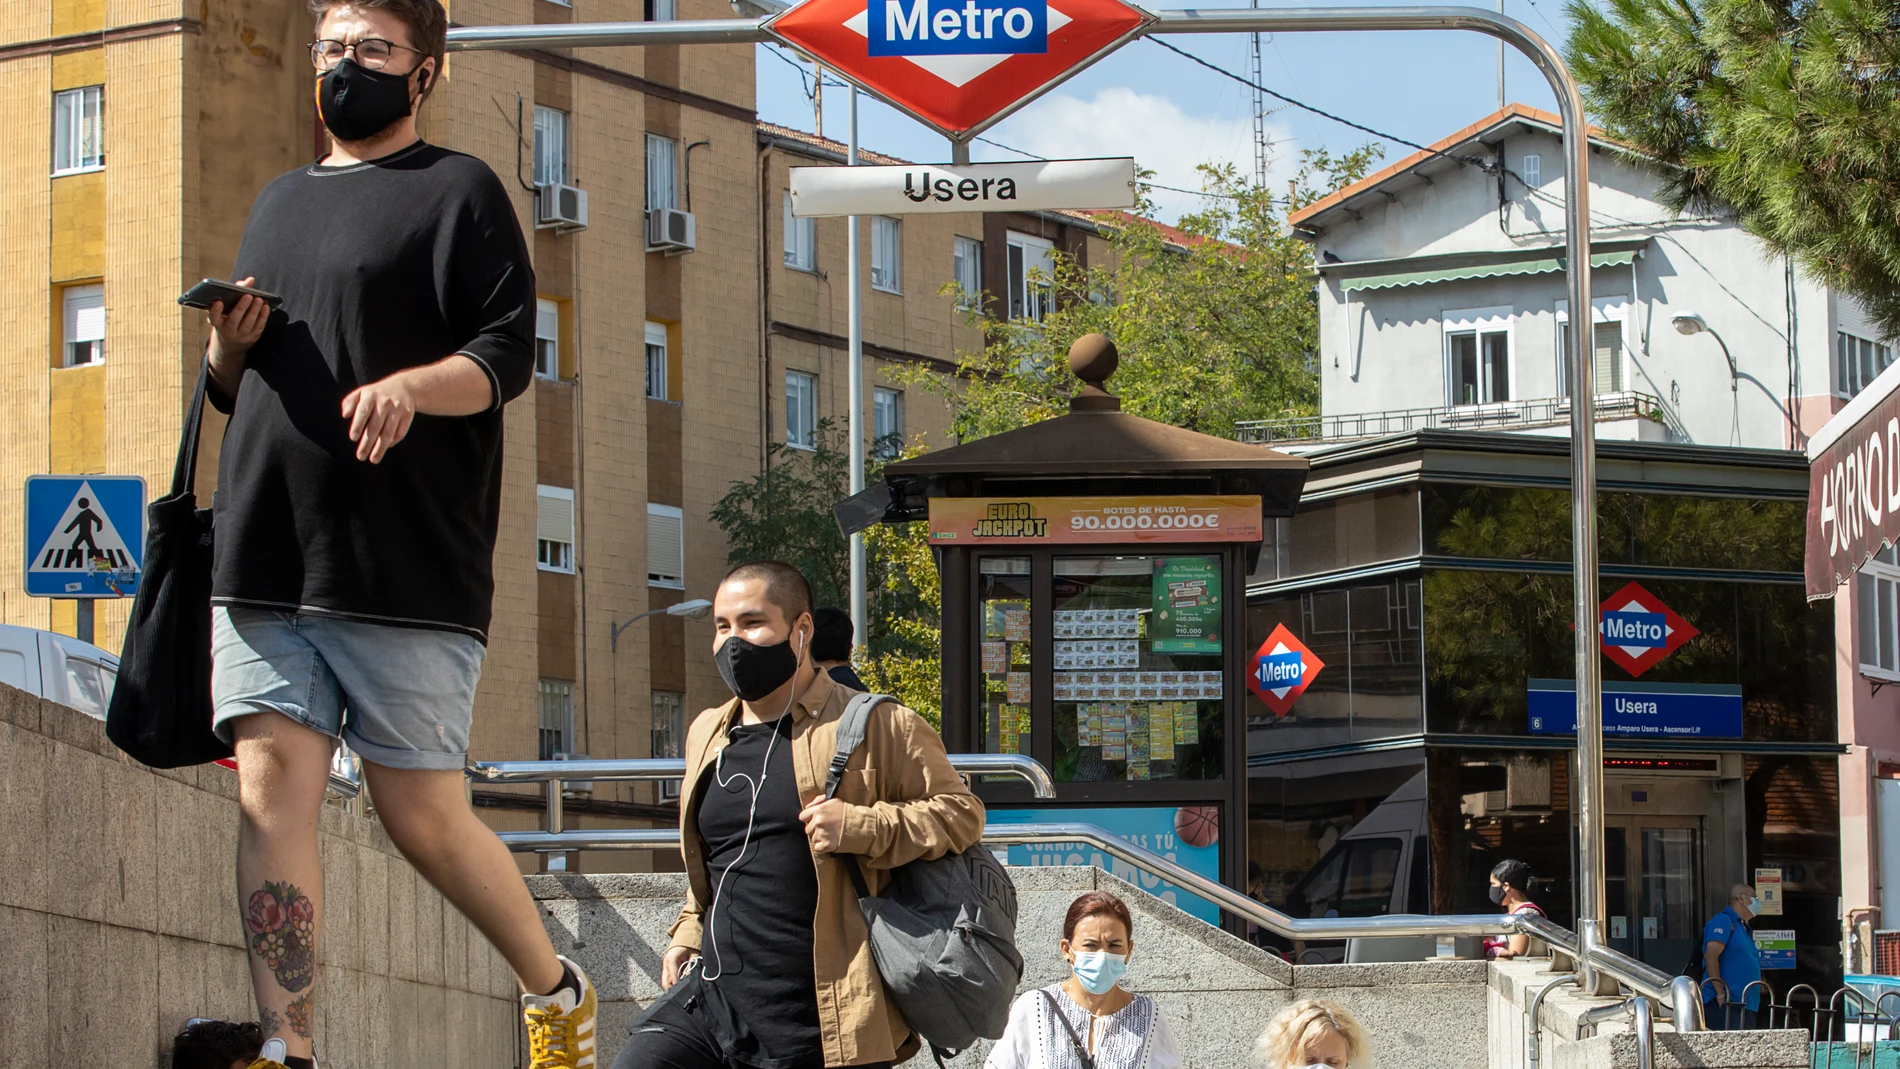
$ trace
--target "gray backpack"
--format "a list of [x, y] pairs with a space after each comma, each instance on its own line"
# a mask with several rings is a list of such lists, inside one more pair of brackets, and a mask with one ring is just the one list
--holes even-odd
[[[934, 860], [915, 860], [894, 870], [882, 897], [871, 895], [856, 856], [839, 855], [856, 888], [869, 931], [873, 956], [884, 984], [909, 1025], [939, 1057], [969, 1048], [976, 1038], [1001, 1038], [1024, 966], [1014, 942], [1018, 908], [1012, 881], [990, 851], [980, 841], [966, 850]], [[834, 796], [851, 754], [862, 744], [872, 709], [894, 697], [882, 694], [857, 694], [850, 701], [837, 726], [835, 753], [826, 779], [825, 798]]]

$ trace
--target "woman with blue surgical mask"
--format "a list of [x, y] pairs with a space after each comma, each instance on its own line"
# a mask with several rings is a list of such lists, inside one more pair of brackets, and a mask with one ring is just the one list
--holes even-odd
[[1132, 918], [1124, 901], [1106, 892], [1086, 892], [1073, 902], [1066, 915], [1060, 949], [1070, 973], [1063, 981], [1025, 994], [1014, 1002], [1005, 1033], [990, 1052], [984, 1069], [1174, 1069], [1184, 1064], [1175, 1039], [1151, 998], [1126, 991], [1120, 986], [1132, 949]]

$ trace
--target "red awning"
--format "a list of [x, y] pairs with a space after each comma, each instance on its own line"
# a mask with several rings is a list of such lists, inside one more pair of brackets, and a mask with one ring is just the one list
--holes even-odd
[[1810, 472], [1805, 568], [1808, 599], [1830, 598], [1882, 545], [1900, 543], [1900, 363], [1884, 371], [1821, 429], [1807, 444]]

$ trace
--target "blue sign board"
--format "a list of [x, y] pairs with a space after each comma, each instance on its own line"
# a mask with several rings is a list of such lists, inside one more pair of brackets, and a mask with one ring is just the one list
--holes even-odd
[[1257, 672], [1261, 689], [1272, 689], [1300, 684], [1303, 676], [1303, 660], [1296, 650], [1283, 653], [1271, 654], [1261, 658]]
[[956, 56], [1046, 53], [1049, 11], [1045, 0], [869, 0], [866, 11], [869, 56]]
[[[1739, 738], [1742, 734], [1742, 691], [1739, 685], [1604, 682], [1603, 687], [1603, 729], [1606, 734], [1660, 738]], [[1573, 680], [1533, 679], [1528, 681], [1529, 730], [1531, 734], [1574, 734], [1576, 730], [1576, 688]]]
[[1660, 612], [1627, 611], [1605, 611], [1602, 615], [1603, 641], [1605, 645], [1639, 648], [1665, 648], [1667, 640], [1666, 616]]
[[[1176, 820], [1180, 811], [1176, 806], [989, 810], [988, 822], [996, 826], [1052, 822], [1095, 824], [1121, 839], [1153, 851], [1194, 872], [1218, 883], [1219, 879], [1219, 841], [1196, 848], [1177, 835]], [[1090, 843], [1010, 845], [1008, 863], [1013, 866], [1094, 865], [1211, 924], [1219, 924], [1219, 909], [1215, 904], [1108, 855]]]
[[136, 476], [87, 475], [83, 476], [29, 476], [25, 483], [25, 593], [34, 596], [58, 598], [112, 598], [133, 596], [142, 571], [146, 503], [144, 479]]

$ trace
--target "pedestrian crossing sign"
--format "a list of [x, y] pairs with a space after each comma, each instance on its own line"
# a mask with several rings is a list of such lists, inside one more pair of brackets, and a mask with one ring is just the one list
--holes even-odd
[[32, 596], [59, 598], [113, 598], [133, 596], [141, 574], [145, 527], [145, 483], [141, 477], [104, 475], [64, 476], [28, 476], [25, 485], [25, 592]]

